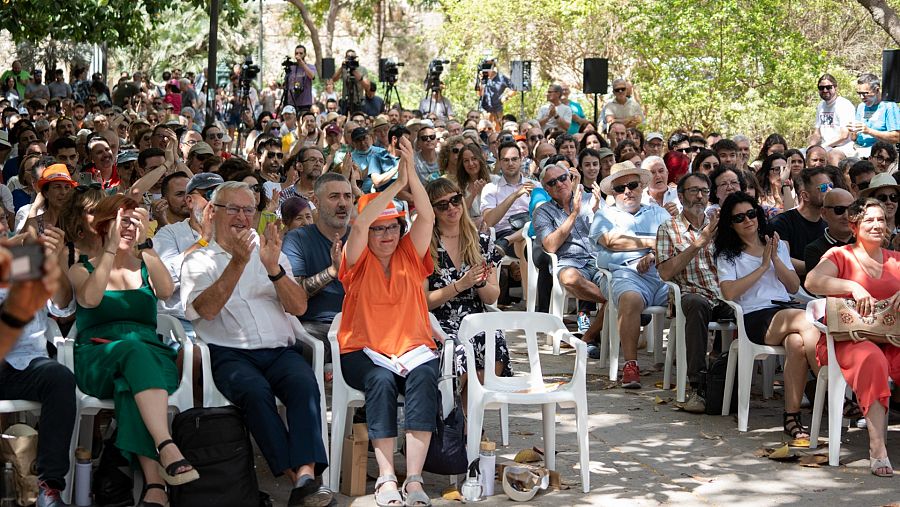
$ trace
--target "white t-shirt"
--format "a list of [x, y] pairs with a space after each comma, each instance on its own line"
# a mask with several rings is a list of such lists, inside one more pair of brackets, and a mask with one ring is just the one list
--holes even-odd
[[[773, 307], [772, 301], [790, 301], [790, 295], [784, 286], [778, 279], [775, 271], [774, 264], [770, 264], [769, 268], [756, 283], [734, 301], [742, 307], [745, 315], [751, 312], [767, 308]], [[732, 261], [727, 261], [724, 256], [717, 257], [716, 263], [719, 282], [732, 281], [745, 277], [760, 266], [761, 258], [743, 252]], [[777, 253], [783, 264], [794, 271], [786, 241], [779, 241]]]
[[[549, 128], [559, 128], [558, 122], [562, 120], [570, 124], [572, 119], [572, 111], [570, 107], [564, 104], [556, 105], [556, 113], [558, 114], [558, 118], [549, 119], [543, 126], [545, 130]], [[538, 112], [537, 118], [539, 121], [548, 117], [549, 113], [550, 103], [542, 105]]]
[[[823, 139], [822, 145], [826, 146], [832, 142], [840, 138], [840, 129], [847, 127], [848, 124], [855, 119], [855, 109], [852, 103], [847, 99], [843, 97], [837, 97], [833, 104], [829, 105], [822, 101], [818, 105], [816, 115], [815, 127], [818, 128]], [[838, 146], [850, 143], [849, 137], [846, 142]]]
[[614, 100], [608, 101], [604, 107], [604, 124], [605, 122], [605, 116], [612, 115], [617, 120], [623, 121], [629, 117], [636, 116], [643, 120], [643, 113], [639, 103], [632, 98], [628, 98], [624, 104], [621, 104]]

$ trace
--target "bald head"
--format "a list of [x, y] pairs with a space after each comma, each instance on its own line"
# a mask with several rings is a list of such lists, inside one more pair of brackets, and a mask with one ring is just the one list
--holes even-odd
[[846, 190], [839, 188], [835, 188], [827, 192], [823, 200], [823, 205], [827, 207], [840, 206], [849, 206], [854, 200], [852, 194]]

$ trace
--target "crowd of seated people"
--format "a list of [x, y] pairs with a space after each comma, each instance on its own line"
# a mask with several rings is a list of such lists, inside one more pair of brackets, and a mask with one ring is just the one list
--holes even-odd
[[[848, 115], [833, 77], [825, 73], [816, 84], [822, 101], [808, 146], [793, 146], [777, 132], [765, 137], [753, 162], [747, 136], [680, 130], [667, 134], [642, 131], [643, 114], [618, 117], [614, 107], [599, 126], [583, 118], [560, 126], [544, 106], [545, 121], [470, 112], [463, 123], [395, 109], [383, 115], [261, 111], [251, 139], [239, 147], [219, 122], [196, 128], [164, 109], [84, 112], [83, 105], [52, 115], [49, 144], [38, 138], [30, 113], [4, 111], [2, 212], [13, 245], [42, 240], [58, 280], [41, 286], [42, 300], [2, 323], [8, 370], [0, 371], [0, 398], [36, 398], [67, 415], [75, 384], [88, 395], [114, 399], [119, 430], [115, 445], [145, 473], [144, 502], [166, 504], [166, 486], [196, 480], [199, 474], [172, 443], [165, 416], [167, 396], [178, 386], [181, 344], [161, 342], [155, 332], [158, 313], [178, 318], [190, 339], [209, 346], [213, 380], [225, 397], [248, 414], [247, 423], [273, 474], [289, 478], [292, 505], [327, 505], [333, 495], [319, 480], [329, 460], [321, 438], [319, 392], [309, 364], [311, 349], [297, 340], [297, 328], [325, 344], [327, 362], [341, 361], [348, 385], [366, 393], [366, 418], [378, 465], [376, 500], [381, 505], [429, 505], [420, 477], [437, 413], [437, 361], [430, 361], [404, 378], [374, 365], [366, 350], [388, 355], [453, 346], [460, 385], [489, 368], [504, 377], [515, 373], [503, 333], [475, 336], [476, 372], [469, 371], [457, 334], [463, 318], [512, 301], [508, 286], [520, 279], [524, 299], [534, 298], [538, 312], [548, 312], [554, 281], [577, 300], [576, 325], [591, 358], [598, 358], [604, 327], [618, 334], [624, 358], [620, 387], [637, 390], [643, 385], [639, 351], [647, 307], [669, 304], [668, 280], [680, 286], [686, 322], [688, 412], [705, 412], [699, 383], [712, 355], [706, 333], [710, 322], [735, 317], [725, 300], [741, 305], [748, 338], [755, 343], [785, 346], [783, 431], [795, 441], [809, 437], [800, 410], [808, 376], [825, 364], [824, 342], [804, 314], [798, 297], [848, 295], [864, 306], [884, 298], [900, 309], [897, 151], [900, 127], [896, 104], [882, 101], [878, 78], [865, 73], [856, 84], [863, 102]], [[848, 402], [848, 413], [868, 420], [873, 474], [892, 474], [883, 441], [884, 415], [900, 396], [885, 380], [900, 375], [896, 347], [841, 343], [835, 352], [859, 402]], [[59, 445], [73, 429], [61, 421], [42, 421], [60, 438], [43, 441], [37, 461], [44, 507], [56, 505], [70, 457], [61, 457]], [[65, 334], [74, 325], [74, 376], [56, 367], [39, 344], [50, 314]], [[397, 393], [406, 393], [406, 481], [399, 484], [394, 464]], [[6, 389], [6, 378], [26, 378], [56, 386], [51, 393]], [[435, 343], [427, 314], [432, 313], [454, 344]], [[340, 312], [339, 351], [330, 350], [328, 334]], [[536, 294], [528, 294], [528, 262], [537, 268]], [[278, 416], [275, 397], [286, 404], [287, 426]], [[485, 347], [494, 347], [496, 364], [485, 364]], [[618, 310], [615, 321], [603, 319], [609, 306]], [[6, 301], [22, 288], [13, 284]]]

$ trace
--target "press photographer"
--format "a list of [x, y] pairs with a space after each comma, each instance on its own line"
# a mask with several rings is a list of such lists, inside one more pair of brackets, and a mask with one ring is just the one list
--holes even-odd
[[450, 101], [442, 96], [442, 92], [445, 86], [441, 79], [444, 64], [449, 64], [448, 60], [434, 59], [429, 65], [424, 84], [427, 96], [421, 100], [419, 106], [420, 112], [424, 115], [435, 114], [438, 120], [448, 121], [454, 114]]
[[489, 113], [491, 121], [498, 126], [502, 123], [503, 109], [503, 104], [508, 97], [513, 93], [511, 89], [512, 84], [509, 77], [501, 74], [497, 70], [496, 58], [485, 58], [479, 65], [476, 80], [475, 88], [480, 98], [479, 106], [482, 110]]
[[315, 65], [306, 63], [305, 59], [307, 55], [306, 48], [302, 45], [297, 45], [294, 54], [296, 61], [292, 63], [287, 56], [282, 64], [285, 70], [284, 105], [294, 106], [298, 114], [310, 109], [313, 102], [313, 83], [317, 70]]
[[354, 50], [348, 50], [345, 54], [345, 59], [340, 68], [337, 69], [331, 79], [332, 82], [342, 81], [342, 94], [339, 102], [341, 114], [347, 115], [360, 110], [366, 91], [370, 89], [371, 83], [367, 76], [367, 70], [359, 64], [358, 58]]

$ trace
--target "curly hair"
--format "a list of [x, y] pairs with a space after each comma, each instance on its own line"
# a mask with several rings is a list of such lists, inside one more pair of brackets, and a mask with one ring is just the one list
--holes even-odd
[[716, 258], [723, 256], [728, 261], [733, 261], [744, 249], [744, 244], [735, 230], [731, 221], [734, 214], [734, 208], [741, 203], [749, 203], [756, 212], [756, 219], [758, 223], [758, 232], [759, 238], [764, 240], [768, 227], [765, 212], [756, 199], [744, 192], [737, 192], [728, 196], [721, 206], [719, 224], [714, 241], [714, 254]]

